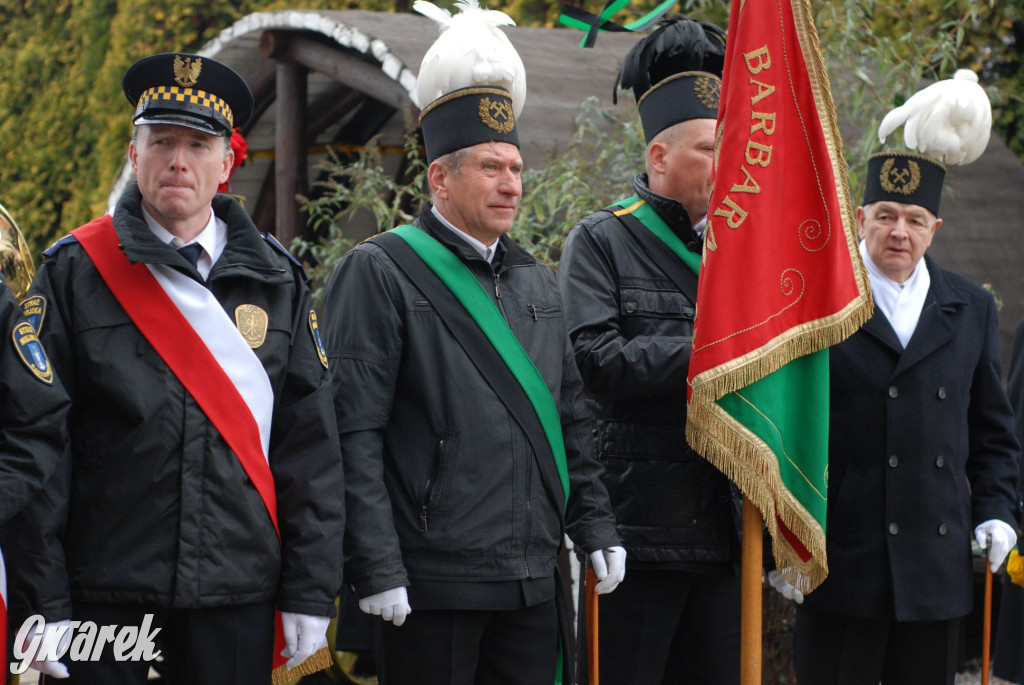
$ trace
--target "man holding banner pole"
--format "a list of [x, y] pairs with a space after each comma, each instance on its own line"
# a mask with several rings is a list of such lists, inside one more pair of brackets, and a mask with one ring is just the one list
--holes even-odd
[[128, 69], [121, 86], [135, 111], [129, 157], [137, 182], [126, 189], [114, 212], [79, 228], [47, 250], [30, 293], [34, 325], [71, 397], [70, 445], [43, 491], [10, 526], [8, 565], [12, 609], [19, 623], [34, 614], [45, 620], [42, 644], [63, 643], [64, 650], [24, 656], [46, 675], [86, 683], [144, 683], [155, 654], [153, 647], [128, 660], [120, 641], [88, 651], [75, 630], [91, 625], [157, 640], [165, 682], [269, 684], [275, 662], [290, 669], [321, 649], [341, 576], [344, 488], [327, 361], [303, 268], [271, 237], [260, 233], [235, 199], [215, 193], [232, 169], [231, 130], [249, 119], [254, 100], [242, 77], [209, 57], [178, 53], [149, 56]]
[[[510, 43], [502, 61], [467, 65], [462, 44], [451, 46], [458, 53], [446, 60], [443, 33], [421, 64], [418, 89], [431, 195], [415, 222], [372, 237], [348, 253], [337, 267], [326, 294], [325, 325], [336, 390], [335, 401], [346, 472], [346, 579], [352, 584], [362, 610], [381, 617], [379, 673], [387, 685], [535, 685], [555, 682], [560, 642], [564, 667], [570, 664], [570, 632], [554, 564], [565, 533], [589, 555], [600, 578], [597, 593], [612, 592], [625, 574], [625, 553], [619, 542], [599, 465], [590, 452], [591, 421], [569, 345], [554, 273], [508, 237], [522, 192], [518, 128], [525, 92], [522, 64]], [[501, 31], [485, 23], [505, 15], [467, 7], [458, 16], [463, 31], [478, 16], [478, 30], [500, 54], [506, 42]], [[468, 81], [448, 79], [448, 70], [473, 77]]]
[[596, 444], [622, 538], [631, 560], [630, 574], [615, 594], [601, 600], [600, 616], [601, 683], [736, 683], [739, 677], [740, 609], [738, 506], [728, 479], [685, 444], [686, 384], [697, 292], [697, 277], [711, 186], [711, 172], [726, 34], [716, 26], [678, 16], [663, 22], [626, 54], [617, 85], [634, 90], [646, 142], [646, 171], [634, 180], [635, 195], [582, 220], [568, 235], [560, 263], [559, 278], [573, 350], [598, 422]]

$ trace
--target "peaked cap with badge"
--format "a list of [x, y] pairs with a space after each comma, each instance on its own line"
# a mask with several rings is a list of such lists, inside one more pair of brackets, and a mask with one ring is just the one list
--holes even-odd
[[717, 119], [725, 54], [726, 33], [720, 28], [708, 22], [698, 22], [681, 15], [675, 15], [660, 22], [655, 30], [636, 44], [625, 56], [613, 92], [613, 100], [617, 99], [617, 88], [631, 89], [637, 102], [646, 142], [650, 143], [657, 134], [669, 127], [687, 120], [704, 118]]
[[956, 71], [952, 78], [939, 81], [918, 91], [902, 105], [892, 110], [884, 117], [879, 129], [879, 139], [882, 143], [900, 125], [904, 125], [903, 136], [908, 150], [875, 153], [869, 159], [863, 204], [885, 201], [922, 206], [937, 217], [947, 164], [968, 164], [977, 159], [986, 148], [990, 135], [992, 118], [990, 102], [975, 73], [964, 69]]
[[441, 25], [441, 35], [427, 51], [421, 63], [417, 83], [417, 98], [422, 109], [420, 120], [428, 162], [460, 149], [487, 142], [505, 142], [520, 147], [516, 123], [524, 105], [526, 92], [525, 69], [517, 52], [499, 26], [514, 25], [513, 20], [502, 12], [481, 9], [476, 0], [459, 1], [455, 4], [461, 11], [454, 15], [424, 0], [416, 0], [413, 8]]
[[129, 68], [122, 81], [123, 92], [130, 103], [137, 108], [132, 121], [135, 125], [170, 124], [183, 126], [219, 136], [230, 136], [233, 129], [244, 125], [251, 116], [254, 104], [252, 93], [242, 77], [229, 67], [211, 58], [187, 53], [163, 53], [141, 59]]

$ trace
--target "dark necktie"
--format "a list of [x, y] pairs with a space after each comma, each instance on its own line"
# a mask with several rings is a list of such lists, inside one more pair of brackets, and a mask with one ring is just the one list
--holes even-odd
[[197, 264], [199, 258], [203, 251], [203, 247], [199, 243], [194, 243], [177, 248], [178, 253], [182, 255], [185, 259], [195, 267]]

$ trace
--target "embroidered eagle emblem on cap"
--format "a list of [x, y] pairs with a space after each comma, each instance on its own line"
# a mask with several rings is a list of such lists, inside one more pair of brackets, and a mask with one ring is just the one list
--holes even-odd
[[202, 59], [197, 57], [195, 58], [182, 58], [180, 55], [176, 55], [173, 62], [174, 81], [183, 87], [190, 87], [196, 84], [200, 76], [202, 69]]

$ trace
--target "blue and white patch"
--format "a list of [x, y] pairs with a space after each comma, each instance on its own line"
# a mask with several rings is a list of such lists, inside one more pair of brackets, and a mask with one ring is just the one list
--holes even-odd
[[47, 301], [44, 295], [36, 294], [25, 298], [19, 303], [24, 317], [31, 323], [37, 334], [41, 333], [47, 307]]
[[316, 313], [313, 309], [310, 309], [308, 320], [311, 333], [320, 361], [324, 368], [328, 369], [328, 361], [321, 334], [319, 330]]
[[39, 340], [33, 325], [28, 320], [21, 320], [13, 327], [12, 336], [15, 348], [26, 367], [41, 381], [50, 386], [53, 382], [53, 371], [49, 360]]

